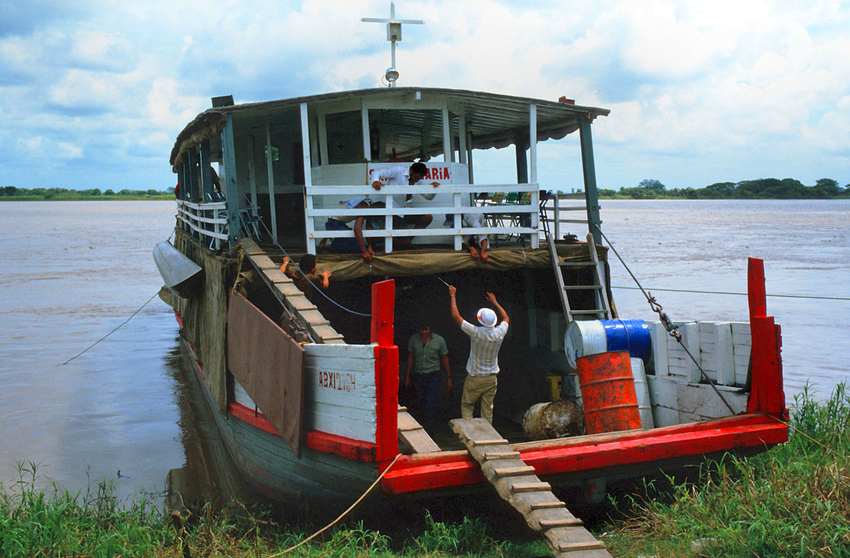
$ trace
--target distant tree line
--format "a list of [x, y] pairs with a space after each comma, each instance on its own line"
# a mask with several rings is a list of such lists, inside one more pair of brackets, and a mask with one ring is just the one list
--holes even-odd
[[825, 178], [819, 179], [814, 186], [807, 186], [794, 179], [787, 179], [763, 178], [765, 179], [747, 180], [735, 183], [729, 182], [716, 183], [702, 188], [677, 188], [669, 189], [657, 179], [645, 179], [636, 187], [623, 187], [616, 191], [612, 189], [599, 189], [599, 197], [623, 197], [636, 199], [672, 198], [695, 199], [817, 199], [850, 198], [850, 184], [841, 187], [836, 180]]
[[47, 200], [54, 199], [71, 199], [102, 198], [106, 197], [115, 198], [125, 197], [130, 198], [143, 198], [169, 196], [173, 197], [173, 190], [158, 191], [153, 189], [143, 190], [132, 190], [124, 189], [116, 192], [111, 189], [101, 190], [97, 188], [84, 190], [74, 190], [63, 188], [39, 188], [29, 189], [12, 186], [5, 186], [0, 191], [0, 198], [22, 197]]

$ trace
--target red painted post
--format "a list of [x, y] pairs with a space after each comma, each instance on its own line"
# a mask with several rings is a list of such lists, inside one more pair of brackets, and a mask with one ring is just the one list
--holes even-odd
[[748, 412], [761, 412], [778, 415], [785, 413], [785, 403], [782, 372], [781, 353], [781, 328], [774, 323], [774, 317], [766, 315], [766, 295], [763, 260], [749, 257], [748, 266], [748, 293], [750, 317], [752, 377], [751, 388], [747, 409]]
[[376, 403], [377, 420], [376, 437], [376, 457], [379, 462], [392, 459], [398, 454], [398, 401], [399, 365], [398, 348], [394, 343], [394, 305], [395, 287], [393, 279], [372, 284], [372, 307], [371, 340], [375, 345]]
[[395, 291], [394, 280], [387, 280], [372, 284], [372, 299], [371, 342], [383, 346], [390, 346], [394, 345], [394, 299]]
[[754, 316], [767, 316], [766, 301], [766, 293], [763, 260], [754, 258], [748, 258], [748, 289], [749, 315], [751, 323]]

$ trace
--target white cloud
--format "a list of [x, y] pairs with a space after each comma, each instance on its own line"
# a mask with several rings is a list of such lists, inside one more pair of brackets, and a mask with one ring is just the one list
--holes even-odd
[[[409, 0], [395, 5], [397, 18], [425, 20], [425, 25], [405, 25], [397, 54], [401, 85], [452, 87], [551, 99], [564, 95], [582, 104], [612, 108], [611, 116], [599, 119], [593, 127], [597, 158], [612, 168], [596, 165], [609, 184], [634, 185], [644, 178], [667, 174], [672, 185], [700, 187], [713, 182], [783, 174], [810, 183], [825, 175], [850, 183], [848, 103], [850, 76], [850, 42], [843, 37], [849, 20], [847, 3], [824, 0], [763, 0], [702, 2], [694, 0], [575, 0], [568, 5], [540, 1], [470, 0], [463, 2]], [[159, 181], [172, 181], [166, 160], [177, 132], [208, 105], [210, 96], [232, 93], [238, 103], [339, 90], [378, 86], [391, 58], [383, 24], [361, 23], [361, 17], [388, 17], [386, 0], [355, 3], [339, 0], [262, 0], [248, 4], [231, 0], [214, 3], [193, 0], [177, 3], [154, 0], [145, 4], [104, 1], [82, 11], [60, 9], [40, 18], [30, 12], [24, 25], [0, 27], [0, 141], [14, 147], [0, 152], [0, 168], [17, 169], [11, 180], [24, 188], [33, 172], [26, 160], [3, 159], [35, 146], [54, 151], [57, 165], [66, 157], [104, 169], [132, 160], [147, 166], [132, 174], [146, 187]]]

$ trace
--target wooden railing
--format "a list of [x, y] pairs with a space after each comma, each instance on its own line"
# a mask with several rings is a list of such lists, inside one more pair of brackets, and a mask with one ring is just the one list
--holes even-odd
[[[491, 235], [491, 246], [505, 239], [529, 244], [533, 248], [537, 248], [544, 231], [556, 239], [562, 238], [563, 224], [581, 224], [576, 230], [584, 235], [587, 230], [586, 204], [583, 194], [558, 194], [541, 197], [538, 184], [441, 185], [436, 189], [430, 185], [410, 186], [384, 186], [380, 191], [361, 185], [306, 186], [305, 213], [308, 252], [315, 253], [317, 244], [321, 239], [354, 238], [353, 221], [349, 223], [351, 230], [324, 230], [325, 221], [330, 217], [383, 216], [432, 214], [435, 220], [426, 229], [394, 229], [392, 219], [384, 219], [384, 228], [363, 231], [364, 237], [385, 239], [385, 252], [392, 252], [394, 238], [414, 236], [452, 245], [460, 251], [464, 236]], [[200, 239], [212, 249], [218, 250], [228, 243], [227, 205], [225, 201], [196, 203], [177, 199], [177, 219], [181, 227]], [[349, 198], [365, 196], [376, 202], [383, 202], [389, 207], [365, 209], [347, 209], [338, 202]], [[400, 208], [392, 208], [392, 195], [413, 194], [417, 205]], [[462, 217], [464, 213], [483, 214], [487, 227], [466, 227]], [[435, 201], [425, 201], [419, 194], [439, 194]], [[442, 218], [447, 215], [454, 215], [453, 225], [445, 225]], [[567, 218], [568, 213], [582, 212], [574, 218]]]
[[196, 203], [177, 199], [177, 221], [183, 229], [193, 233], [211, 248], [217, 250], [227, 243], [228, 238], [227, 229], [227, 203], [223, 201]]
[[[365, 238], [384, 238], [386, 252], [392, 252], [394, 238], [414, 236], [418, 238], [430, 237], [435, 241], [444, 241], [447, 236], [456, 250], [460, 250], [464, 236], [480, 234], [510, 236], [529, 241], [532, 248], [539, 247], [539, 186], [535, 184], [458, 185], [448, 184], [435, 188], [430, 185], [404, 186], [383, 186], [379, 192], [363, 184], [359, 185], [306, 186], [306, 229], [308, 251], [315, 254], [317, 242], [325, 238], [354, 238], [353, 230], [324, 230], [324, 224], [328, 217], [352, 217], [399, 216], [428, 214], [435, 215], [432, 223], [428, 228], [402, 231], [393, 228], [392, 219], [384, 219], [383, 229], [362, 230]], [[386, 208], [346, 209], [340, 202], [347, 199], [364, 196], [376, 202], [385, 202]], [[516, 192], [520, 199], [515, 203], [475, 203], [485, 192], [491, 200], [494, 193]], [[487, 227], [466, 227], [462, 217], [463, 213], [484, 214]], [[413, 194], [418, 205], [399, 208], [392, 208], [392, 196]], [[453, 226], [444, 226], [443, 215], [455, 215]], [[438, 194], [439, 198], [432, 201], [422, 201], [420, 194]]]

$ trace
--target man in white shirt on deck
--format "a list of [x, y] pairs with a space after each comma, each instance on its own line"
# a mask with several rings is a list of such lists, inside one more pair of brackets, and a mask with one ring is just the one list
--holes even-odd
[[[509, 317], [492, 292], [488, 292], [485, 298], [495, 307], [498, 314], [488, 307], [481, 308], [476, 314], [481, 326], [476, 326], [463, 319], [458, 310], [456, 300], [456, 287], [449, 286], [451, 316], [465, 334], [470, 337], [470, 354], [466, 365], [467, 377], [464, 383], [461, 404], [461, 414], [463, 419], [472, 419], [475, 403], [480, 400], [481, 417], [493, 424], [493, 405], [497, 389], [497, 375], [500, 370], [498, 362], [498, 354], [509, 327]], [[497, 324], [499, 317], [502, 323]]]
[[[422, 182], [427, 173], [427, 167], [424, 163], [418, 162], [412, 164], [409, 168], [401, 167], [393, 167], [378, 169], [372, 173], [372, 187], [379, 191], [385, 185], [416, 185]], [[412, 226], [416, 229], [423, 229], [431, 223], [433, 218], [431, 214], [395, 216], [393, 217], [393, 229], [404, 229]], [[393, 195], [393, 208], [405, 208], [412, 197], [412, 194]], [[400, 240], [403, 247], [410, 247], [413, 237], [406, 237]], [[434, 198], [435, 194], [421, 194], [424, 198], [430, 201]], [[435, 188], [440, 185], [436, 181], [430, 184]]]

